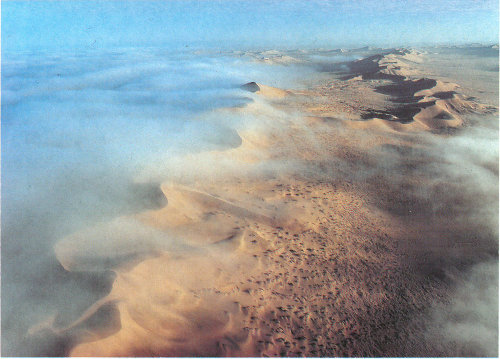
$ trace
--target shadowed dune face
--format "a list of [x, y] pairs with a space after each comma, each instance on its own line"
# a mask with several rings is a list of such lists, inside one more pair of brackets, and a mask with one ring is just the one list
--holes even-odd
[[[287, 91], [255, 82], [245, 94], [254, 101], [242, 107], [215, 110], [206, 116], [208, 121], [216, 120], [238, 135], [238, 144], [189, 153], [158, 155], [134, 174], [136, 182], [156, 185], [131, 185], [126, 197], [139, 207], [63, 232], [52, 246], [60, 270], [68, 276], [87, 276], [104, 285], [88, 281], [94, 295], [65, 317], [56, 312], [31, 323], [25, 344], [44, 348], [35, 354], [85, 356], [424, 356], [495, 355], [498, 329], [491, 321], [499, 314], [490, 296], [499, 284], [494, 274], [498, 266], [498, 121], [479, 102], [464, 99], [453, 83], [401, 74], [422, 61], [414, 52], [393, 51], [367, 59], [370, 71], [381, 71], [381, 78], [341, 80], [297, 91]], [[454, 105], [447, 113], [465, 120], [450, 124], [454, 134], [434, 133], [432, 126], [414, 125], [442, 119], [437, 110], [427, 115], [423, 110]], [[400, 105], [419, 108], [406, 125], [389, 107], [403, 95], [412, 102]], [[369, 107], [388, 118], [352, 122], [349, 116], [359, 115]], [[390, 86], [387, 95], [376, 90], [381, 86]]]
[[408, 98], [412, 98], [415, 93], [422, 90], [429, 89], [435, 87], [437, 83], [436, 80], [430, 79], [420, 79], [415, 81], [409, 80], [403, 82], [390, 85], [386, 85], [377, 87], [377, 91], [381, 93], [399, 97]]
[[250, 82], [241, 86], [241, 88], [247, 91], [252, 92], [256, 92], [260, 90], [259, 84], [258, 86], [255, 82]]

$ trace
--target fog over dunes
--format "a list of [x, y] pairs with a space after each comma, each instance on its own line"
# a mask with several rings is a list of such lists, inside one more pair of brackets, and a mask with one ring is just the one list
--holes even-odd
[[1, 351], [2, 356], [178, 357], [183, 356], [381, 357], [498, 356], [498, 241], [499, 235], [498, 0], [315, 1], [183, 0], [155, 1], [16, 1], [2, 2], [1, 117], [2, 186]]
[[[9, 53], [2, 56], [2, 355], [11, 356], [492, 356], [498, 355], [498, 77], [498, 47], [479, 46], [406, 49], [215, 51], [135, 49], [54, 53]], [[466, 64], [477, 80], [461, 72], [456, 63]]]
[[[158, 177], [156, 181], [137, 182], [136, 178], [145, 168], [166, 158], [175, 159], [182, 155], [239, 147], [242, 141], [234, 126], [245, 119], [241, 116], [213, 112], [220, 108], [238, 108], [253, 100], [239, 86], [249, 78], [267, 78], [268, 66], [245, 62], [228, 54], [199, 56], [191, 53], [172, 53], [159, 50], [146, 51], [142, 49], [123, 52], [77, 53], [70, 56], [66, 54], [7, 54], [2, 57], [2, 156], [3, 170], [2, 174], [3, 316], [3, 353], [9, 355], [47, 355], [66, 354], [73, 340], [53, 339], [42, 345], [33, 327], [50, 320], [63, 325], [74, 320], [75, 316], [109, 291], [114, 275], [108, 271], [112, 266], [101, 266], [90, 258], [87, 266], [74, 268], [56, 255], [68, 250], [57, 244], [61, 238], [101, 223], [101, 229], [116, 217], [165, 206], [168, 202], [159, 187], [165, 176]], [[103, 248], [95, 247], [94, 253], [110, 252], [109, 262], [115, 265], [165, 249], [165, 241], [177, 239], [158, 239], [160, 246], [135, 243], [138, 236], [150, 242], [152, 230], [147, 228], [142, 236], [140, 226], [132, 224], [130, 229], [117, 224], [129, 239], [132, 249], [119, 252], [109, 241], [116, 241], [116, 230], [96, 229], [107, 234], [98, 242]], [[277, 83], [290, 84], [288, 69], [281, 69], [274, 78]], [[161, 171], [175, 173], [178, 169], [161, 166]], [[82, 239], [93, 240], [88, 233]], [[75, 276], [66, 270], [76, 270]], [[75, 239], [83, 247], [85, 242]]]

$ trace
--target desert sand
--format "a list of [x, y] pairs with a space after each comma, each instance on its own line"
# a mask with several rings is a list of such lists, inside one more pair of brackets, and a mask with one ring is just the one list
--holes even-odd
[[[456, 164], [446, 155], [455, 151], [451, 141], [482, 122], [496, 120], [498, 106], [498, 73], [474, 88], [472, 79], [465, 79], [466, 87], [447, 65], [454, 60], [431, 52], [401, 49], [383, 51], [349, 63], [305, 89], [278, 89], [260, 82], [244, 85], [253, 101], [242, 108], [221, 109], [220, 113], [244, 112], [256, 119], [237, 128], [242, 144], [233, 149], [186, 155], [174, 161], [185, 162], [185, 173], [174, 173], [160, 187], [159, 197], [166, 203], [164, 207], [121, 217], [75, 233], [60, 240], [54, 249], [59, 261], [67, 271], [111, 271], [116, 275], [109, 293], [69, 323], [48, 322], [43, 328], [67, 344], [67, 356], [453, 356], [490, 354], [474, 342], [447, 340], [433, 321], [433, 307], [451, 304], [455, 288], [468, 270], [479, 263], [498, 263], [498, 228], [489, 222], [490, 211], [498, 215], [489, 192], [474, 186], [466, 172], [446, 170]], [[300, 55], [265, 53], [248, 55], [274, 66], [302, 62]], [[498, 163], [489, 160], [476, 164], [498, 181]], [[36, 326], [30, 333], [41, 332]]]

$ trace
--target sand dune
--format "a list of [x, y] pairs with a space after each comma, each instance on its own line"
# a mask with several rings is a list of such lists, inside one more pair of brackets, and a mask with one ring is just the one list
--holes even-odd
[[[277, 191], [290, 203], [307, 206], [309, 213], [299, 217], [304, 225], [314, 226], [315, 230], [293, 231], [285, 226], [271, 225], [245, 216], [245, 224], [239, 223], [245, 230], [243, 235], [216, 243], [200, 256], [195, 253], [174, 257], [166, 254], [140, 263], [130, 271], [119, 275], [108, 298], [119, 300], [122, 328], [119, 332], [105, 339], [77, 346], [71, 354], [84, 356], [101, 355], [107, 356], [136, 355], [235, 355], [284, 354], [295, 355], [308, 352], [325, 353], [334, 347], [326, 339], [342, 318], [332, 312], [333, 317], [316, 322], [317, 318], [310, 322], [310, 327], [298, 323], [308, 318], [327, 302], [334, 303], [351, 291], [342, 278], [342, 273], [335, 266], [326, 272], [317, 271], [315, 263], [332, 263], [341, 259], [328, 258], [333, 252], [331, 246], [345, 248], [351, 229], [344, 234], [338, 233], [339, 242], [329, 243], [317, 234], [320, 224], [313, 220], [315, 216], [321, 216], [329, 206], [335, 206], [336, 211], [332, 219], [324, 218], [332, 224], [350, 220], [367, 211], [362, 209], [360, 200], [340, 192], [337, 196], [330, 186], [319, 189], [318, 184], [297, 182], [290, 188], [274, 181], [266, 185], [268, 192]], [[311, 204], [305, 195], [309, 189], [326, 192]], [[376, 226], [366, 218], [367, 224], [362, 228], [377, 228], [373, 234], [383, 242], [383, 236], [377, 234], [381, 227], [378, 217]], [[339, 290], [332, 289], [330, 275], [339, 279]], [[202, 201], [199, 206], [208, 210], [213, 208], [210, 201]], [[357, 304], [350, 299], [343, 299], [343, 303], [363, 306], [362, 301]], [[317, 331], [324, 327], [323, 339], [317, 340]], [[225, 213], [233, 212], [234, 206], [222, 206]], [[375, 260], [374, 254], [364, 253], [366, 260]], [[237, 187], [225, 189], [237, 194]], [[236, 245], [227, 247], [229, 241], [235, 241]], [[226, 245], [221, 253], [220, 245]], [[376, 284], [372, 290], [379, 291]], [[140, 287], [140, 292], [131, 296]]]
[[402, 50], [395, 50], [385, 53], [377, 54], [348, 64], [351, 73], [343, 78], [348, 79], [360, 76], [363, 79], [380, 79], [403, 80], [419, 73], [413, 65], [422, 62], [422, 53], [412, 50], [400, 49]]
[[[484, 114], [495, 109], [463, 96], [459, 84], [415, 75], [422, 70], [411, 67], [426, 61], [417, 51], [396, 50], [351, 63], [351, 81], [343, 77], [304, 91], [288, 91], [248, 82], [243, 88], [259, 95], [254, 103], [230, 111], [243, 111], [256, 121], [236, 129], [243, 141], [239, 148], [188, 155], [178, 161], [194, 164], [197, 171], [162, 183], [161, 191], [167, 199], [162, 208], [122, 217], [65, 237], [54, 247], [59, 261], [69, 271], [111, 270], [117, 275], [110, 292], [69, 325], [61, 326], [50, 321], [32, 331], [49, 330], [74, 342], [68, 354], [76, 356], [385, 356], [460, 355], [466, 351], [455, 343], [435, 344], [425, 336], [425, 314], [434, 303], [448, 300], [449, 286], [448, 273], [494, 256], [498, 249], [481, 220], [470, 213], [482, 195], [460, 185], [460, 180], [450, 184], [440, 183], [448, 178], [428, 165], [444, 168], [452, 160], [436, 156], [437, 150], [427, 132], [464, 126], [468, 114]], [[99, 317], [106, 317], [110, 325], [95, 325]], [[202, 166], [206, 163], [219, 165], [216, 170]], [[270, 102], [277, 108], [266, 113]]]
[[247, 51], [243, 55], [251, 57], [254, 61], [271, 65], [286, 65], [300, 63], [304, 62], [304, 60], [298, 57], [291, 56], [287, 54], [277, 50], [268, 50], [266, 51]]
[[279, 98], [283, 98], [287, 96], [292, 94], [292, 92], [281, 89], [261, 84], [258, 84], [254, 82], [250, 82], [241, 86], [241, 88], [250, 92], [254, 92], [267, 98], [275, 99]]
[[459, 84], [422, 77], [422, 71], [414, 65], [422, 63], [424, 54], [416, 51], [402, 50], [395, 50], [387, 53], [376, 55], [350, 63], [350, 74], [342, 78], [349, 81], [357, 80], [384, 81], [388, 83], [374, 85], [373, 90], [384, 95], [390, 96], [390, 101], [397, 104], [384, 109], [364, 109], [360, 118], [365, 120], [376, 119], [399, 122], [405, 126], [394, 124], [387, 124], [387, 126], [398, 131], [418, 131], [423, 130], [434, 131], [446, 131], [463, 126], [465, 120], [463, 115], [474, 113], [482, 114], [493, 112], [495, 108], [480, 103], [476, 100], [462, 94]]

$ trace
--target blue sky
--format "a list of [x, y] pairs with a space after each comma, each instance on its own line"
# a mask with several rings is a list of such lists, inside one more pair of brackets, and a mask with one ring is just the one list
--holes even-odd
[[445, 43], [498, 42], [498, 1], [490, 0], [438, 0], [403, 1], [399, 0], [275, 1], [188, 0], [154, 1], [105, 1], [97, 0], [75, 1], [8, 1], [2, 1], [2, 51], [53, 49], [83, 49], [146, 46], [184, 46], [226, 48], [273, 47], [282, 48], [307, 48], [374, 45], [389, 46]]

